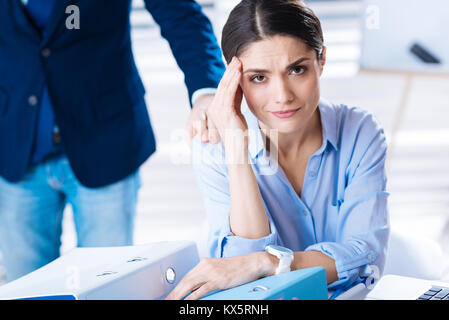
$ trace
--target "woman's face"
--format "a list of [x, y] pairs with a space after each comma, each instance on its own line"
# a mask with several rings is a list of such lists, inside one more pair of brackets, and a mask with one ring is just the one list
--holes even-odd
[[323, 50], [323, 59], [319, 60], [315, 51], [308, 48], [302, 40], [288, 36], [275, 36], [251, 44], [239, 57], [243, 67], [243, 73], [241, 83], [241, 87], [249, 107], [265, 129], [277, 129], [279, 133], [293, 133], [305, 127], [317, 107], [320, 95], [319, 79], [322, 73], [325, 60], [325, 50]]

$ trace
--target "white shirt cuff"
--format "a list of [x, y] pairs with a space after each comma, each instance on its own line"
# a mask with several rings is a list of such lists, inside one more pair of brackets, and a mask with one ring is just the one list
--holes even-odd
[[203, 95], [210, 94], [215, 94], [217, 90], [216, 88], [204, 88], [196, 90], [194, 93], [193, 93], [191, 101], [193, 106], [198, 98]]

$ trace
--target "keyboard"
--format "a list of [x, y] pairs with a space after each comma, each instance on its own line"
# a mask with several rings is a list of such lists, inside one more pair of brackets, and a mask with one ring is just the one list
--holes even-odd
[[419, 297], [418, 296], [417, 300], [449, 300], [449, 287], [432, 286], [431, 288]]

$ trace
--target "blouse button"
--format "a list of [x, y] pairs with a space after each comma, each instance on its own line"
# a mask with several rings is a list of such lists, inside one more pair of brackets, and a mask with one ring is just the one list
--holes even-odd
[[315, 177], [316, 175], [316, 171], [310, 171], [309, 174], [310, 177]]

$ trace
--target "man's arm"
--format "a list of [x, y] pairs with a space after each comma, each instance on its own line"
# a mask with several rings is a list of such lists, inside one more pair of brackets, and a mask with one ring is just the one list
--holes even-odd
[[222, 54], [216, 38], [210, 21], [202, 11], [200, 5], [192, 0], [145, 0], [145, 5], [147, 9], [161, 28], [161, 34], [168, 42], [179, 67], [184, 72], [186, 85], [188, 90], [189, 100], [192, 105], [192, 96], [197, 90], [205, 88], [216, 88], [224, 72], [225, 68], [222, 58]]

